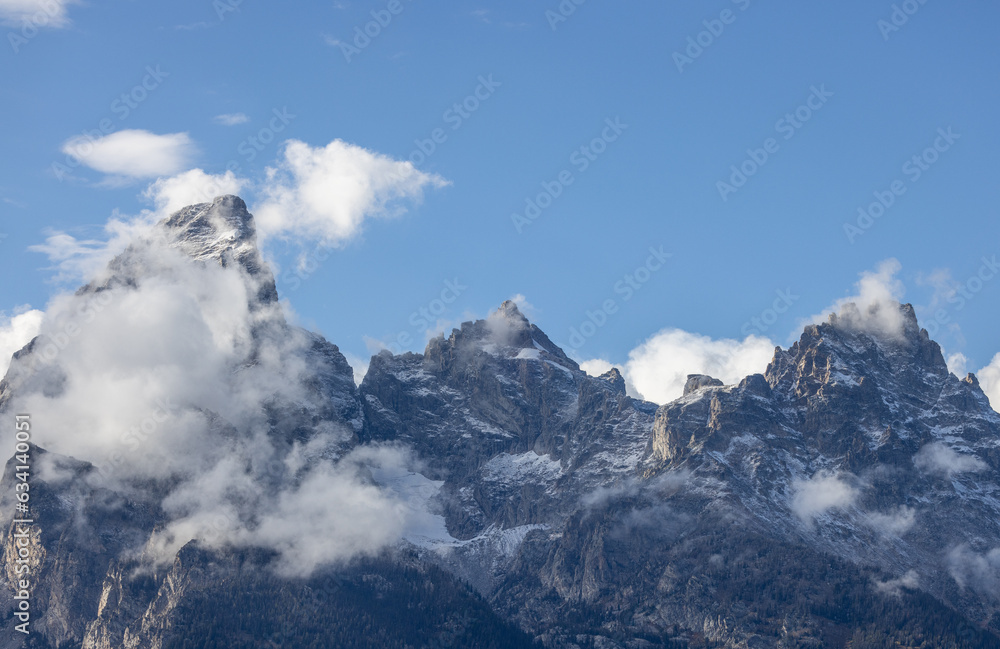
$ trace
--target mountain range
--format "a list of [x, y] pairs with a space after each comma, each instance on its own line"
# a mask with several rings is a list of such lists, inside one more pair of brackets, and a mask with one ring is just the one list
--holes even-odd
[[[697, 647], [1000, 647], [1000, 419], [973, 375], [955, 377], [909, 304], [847, 305], [824, 322], [807, 326], [790, 349], [777, 348], [765, 371], [728, 386], [710, 376], [690, 375], [682, 397], [661, 406], [630, 396], [619, 369], [591, 377], [509, 300], [490, 316], [431, 339], [423, 353], [376, 354], [360, 384], [338, 346], [288, 322], [245, 203], [234, 195], [179, 210], [141, 235], [88, 284], [50, 309], [42, 334], [15, 355], [0, 388], [0, 413], [6, 422], [25, 412], [31, 416], [30, 634], [18, 633], [19, 538], [16, 490], [21, 461], [12, 456], [0, 483], [2, 648], [515, 647], [630, 649]], [[15, 449], [12, 432], [0, 441]]]

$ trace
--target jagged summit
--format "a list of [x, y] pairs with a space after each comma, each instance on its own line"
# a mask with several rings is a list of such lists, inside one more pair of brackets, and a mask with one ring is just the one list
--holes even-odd
[[211, 203], [200, 203], [183, 208], [158, 224], [167, 234], [171, 243], [196, 260], [215, 260], [225, 266], [234, 261], [244, 266], [251, 275], [258, 275], [265, 267], [258, 248], [254, 218], [241, 198], [233, 195], [216, 197]]
[[610, 383], [615, 391], [623, 395], [627, 393], [627, 386], [624, 377], [618, 369], [613, 367], [613, 368], [598, 377]]
[[527, 318], [523, 315], [514, 301], [510, 300], [505, 300], [500, 306], [496, 312], [496, 314], [512, 321], [522, 321], [527, 324], [528, 322]]
[[423, 355], [426, 361], [436, 366], [445, 367], [457, 362], [469, 362], [478, 352], [516, 360], [537, 360], [551, 362], [571, 371], [580, 371], [579, 365], [574, 361], [539, 328], [528, 320], [513, 301], [507, 300], [485, 319], [463, 322], [459, 328], [453, 329], [447, 338], [442, 334], [429, 341]]
[[145, 278], [166, 272], [160, 256], [152, 251], [164, 247], [171, 248], [198, 262], [220, 265], [225, 268], [240, 267], [245, 271], [251, 308], [274, 304], [279, 300], [274, 278], [258, 247], [254, 218], [241, 198], [231, 195], [216, 197], [211, 203], [200, 203], [183, 208], [158, 223], [145, 238], [137, 240], [110, 262], [103, 276], [78, 292], [100, 291], [118, 285], [135, 286]]

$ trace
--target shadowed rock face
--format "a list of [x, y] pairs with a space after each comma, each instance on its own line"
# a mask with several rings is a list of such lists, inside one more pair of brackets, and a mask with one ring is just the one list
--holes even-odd
[[[1000, 622], [995, 549], [1000, 548], [1000, 422], [972, 374], [962, 381], [948, 372], [939, 347], [920, 329], [910, 306], [864, 315], [851, 305], [823, 324], [808, 326], [791, 349], [777, 349], [767, 370], [730, 386], [705, 375], [690, 375], [681, 399], [659, 406], [629, 397], [621, 371], [590, 377], [509, 301], [492, 314], [430, 341], [423, 354], [376, 355], [359, 389], [344, 355], [323, 337], [290, 327], [279, 314], [273, 278], [257, 247], [253, 218], [238, 197], [227, 196], [176, 212], [151, 235], [195, 263], [239, 269], [254, 320], [253, 337], [293, 337], [303, 342], [290, 362], [305, 369], [303, 400], [267, 402], [268, 438], [281, 448], [307, 442], [327, 424], [349, 432], [335, 454], [362, 445], [397, 444], [409, 447], [421, 463], [414, 493], [443, 522], [442, 529], [411, 534], [385, 556], [325, 568], [308, 578], [281, 578], [271, 568], [276, 557], [264, 549], [212, 550], [195, 541], [183, 547], [171, 563], [152, 566], [142, 551], [153, 533], [168, 522], [157, 483], [109, 487], [96, 466], [39, 449], [32, 451], [47, 470], [31, 485], [39, 531], [30, 541], [38, 559], [33, 643], [36, 647], [173, 648], [192, 638], [220, 647], [324, 646], [528, 647], [523, 630], [550, 648], [751, 647], [884, 646], [997, 647]], [[37, 363], [42, 338], [18, 353], [0, 388], [0, 413], [7, 413], [18, 394], [64, 389], [58, 363]], [[6, 531], [0, 563], [0, 611], [8, 621], [0, 647], [23, 646], [13, 630], [14, 464], [8, 462], [0, 489], [0, 529]], [[138, 241], [82, 293], [139, 287], [159, 272], [155, 260]], [[258, 364], [260, 350], [253, 345], [235, 372]], [[276, 488], [295, 477], [279, 470], [268, 477]]]

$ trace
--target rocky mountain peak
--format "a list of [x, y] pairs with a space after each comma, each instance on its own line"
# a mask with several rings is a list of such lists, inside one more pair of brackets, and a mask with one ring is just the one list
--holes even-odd
[[523, 315], [514, 301], [510, 300], [505, 300], [500, 306], [496, 313], [497, 315], [514, 322], [522, 322], [526, 324], [528, 323], [527, 318]]
[[708, 387], [717, 387], [725, 385], [722, 381], [707, 375], [697, 374], [689, 374], [684, 387], [684, 396], [703, 388]]
[[225, 195], [215, 198], [212, 202], [192, 205], [177, 211], [159, 224], [168, 237], [171, 244], [195, 260], [204, 261], [215, 261], [225, 267], [235, 263], [243, 267], [258, 286], [256, 290], [258, 299], [264, 303], [276, 302], [278, 298], [274, 279], [258, 248], [255, 221], [246, 204], [239, 196]]
[[241, 198], [231, 195], [217, 197], [212, 202], [192, 205], [179, 210], [160, 223], [161, 227], [167, 231], [175, 243], [196, 259], [202, 259], [210, 257], [220, 259], [225, 251], [246, 247], [256, 248], [256, 233], [254, 220], [245, 203]]

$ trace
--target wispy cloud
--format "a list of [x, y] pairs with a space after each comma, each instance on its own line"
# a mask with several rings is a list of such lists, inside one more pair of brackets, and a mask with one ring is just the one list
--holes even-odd
[[225, 114], [218, 115], [213, 118], [216, 123], [226, 126], [234, 126], [250, 122], [250, 117], [241, 112], [237, 113]]
[[913, 459], [915, 467], [929, 473], [939, 474], [949, 478], [957, 474], [979, 472], [988, 469], [987, 464], [974, 455], [967, 453], [961, 453], [942, 443], [935, 442], [926, 445], [920, 449]]

